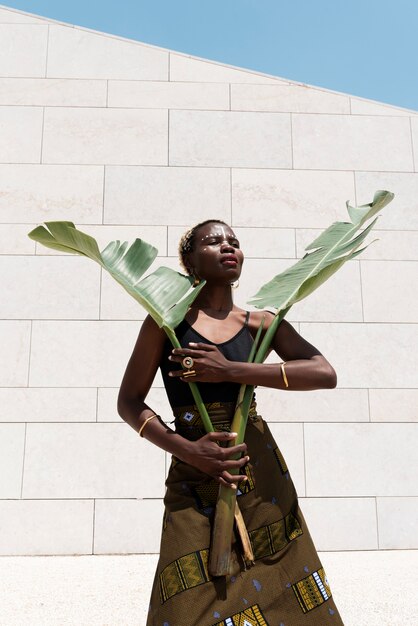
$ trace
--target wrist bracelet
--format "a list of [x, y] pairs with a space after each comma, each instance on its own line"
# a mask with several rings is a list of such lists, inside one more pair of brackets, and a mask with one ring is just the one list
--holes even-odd
[[283, 363], [280, 363], [281, 370], [284, 383], [287, 389], [289, 386], [289, 385], [285, 370], [285, 362], [281, 362]]
[[144, 429], [150, 421], [156, 417], [160, 417], [159, 415], [155, 414], [153, 414], [145, 419], [145, 420], [141, 426], [138, 431], [138, 435], [142, 437], [143, 437], [143, 433], [142, 435]]

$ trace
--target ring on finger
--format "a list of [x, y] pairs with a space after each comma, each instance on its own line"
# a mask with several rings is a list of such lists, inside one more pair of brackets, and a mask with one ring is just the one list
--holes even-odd
[[187, 370], [182, 373], [182, 377], [185, 378], [196, 376], [196, 374], [195, 370]]
[[182, 361], [183, 366], [187, 369], [190, 370], [192, 369], [194, 364], [194, 360], [190, 356], [186, 356]]

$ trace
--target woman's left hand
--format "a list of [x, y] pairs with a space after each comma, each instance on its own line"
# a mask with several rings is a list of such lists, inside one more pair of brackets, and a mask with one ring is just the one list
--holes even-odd
[[188, 370], [195, 371], [195, 375], [184, 376], [188, 369], [170, 371], [168, 376], [180, 378], [184, 382], [204, 382], [213, 383], [227, 381], [227, 373], [231, 363], [229, 362], [215, 345], [202, 343], [189, 343], [189, 348], [176, 348], [172, 350], [172, 354], [168, 357], [170, 361], [176, 362], [182, 364], [184, 357], [191, 357], [193, 360], [193, 365]]

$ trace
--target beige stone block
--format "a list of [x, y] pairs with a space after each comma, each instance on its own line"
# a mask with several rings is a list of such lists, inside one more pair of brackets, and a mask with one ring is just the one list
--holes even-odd
[[0, 83], [0, 105], [7, 105], [65, 106], [89, 106], [106, 106], [107, 84], [105, 80], [84, 80], [29, 78], [1, 78]]
[[41, 156], [42, 125], [43, 113], [42, 109], [34, 107], [0, 107], [0, 163], [39, 163]]
[[418, 389], [369, 389], [370, 407], [370, 417], [371, 421], [382, 422], [418, 422]]
[[[413, 261], [418, 260], [418, 231], [409, 231], [381, 230], [373, 229], [365, 243], [370, 245], [361, 254], [360, 260], [380, 260], [393, 261], [391, 260]], [[310, 244], [321, 233], [321, 229], [297, 229], [296, 232], [297, 257], [300, 258], [304, 255], [306, 246]]]
[[162, 528], [162, 518], [164, 510], [162, 499], [138, 500], [107, 500], [96, 500], [95, 513], [94, 554], [107, 554], [158, 553]]
[[301, 85], [287, 85], [283, 84], [273, 85], [254, 85], [236, 84], [231, 86], [231, 110], [250, 111], [268, 111], [302, 113], [350, 113], [350, 104], [347, 96], [324, 91], [313, 87]]
[[25, 424], [0, 424], [0, 498], [21, 498], [21, 489], [22, 475], [24, 456], [25, 434]]
[[0, 260], [1, 285], [4, 292], [14, 295], [10, 298], [4, 298], [0, 303], [0, 316], [5, 319], [66, 319], [70, 318], [81, 319], [97, 319], [99, 312], [100, 282], [100, 267], [96, 264], [81, 257], [69, 256], [44, 257], [40, 256], [2, 256]]
[[365, 100], [360, 98], [350, 97], [351, 107], [351, 113], [354, 115], [372, 115], [395, 116], [409, 116], [414, 113], [407, 109], [397, 107], [388, 105], [373, 101]]
[[327, 228], [333, 221], [346, 219], [346, 211], [345, 202], [349, 199], [354, 200], [355, 194], [353, 173], [347, 172], [281, 170], [233, 169], [232, 174], [232, 222], [234, 227], [264, 227], [269, 228], [278, 227]]
[[[98, 421], [109, 422], [119, 422], [123, 419], [118, 415], [117, 408], [117, 399], [120, 388], [102, 388], [98, 390]], [[153, 386], [149, 391], [146, 397], [146, 403], [158, 414], [162, 417], [163, 421], [168, 422], [172, 421], [173, 417], [166, 393], [164, 388]]]
[[[407, 230], [418, 230], [418, 173], [380, 172], [356, 172], [355, 177], [357, 196], [357, 201], [359, 205], [371, 202], [375, 190], [384, 189], [394, 192], [395, 196], [391, 203], [381, 211], [377, 226], [380, 229]], [[381, 244], [374, 244], [374, 248]]]
[[374, 550], [378, 549], [376, 510], [375, 498], [339, 498], [304, 498], [300, 500], [300, 505], [316, 547], [320, 551], [355, 550]]
[[[305, 468], [303, 444], [303, 424], [275, 423], [268, 423], [271, 432], [279, 448], [285, 459], [289, 472], [297, 491], [298, 495], [302, 496], [305, 495]], [[254, 458], [251, 462], [255, 462]]]
[[228, 169], [173, 167], [107, 167], [106, 171], [104, 223], [113, 223], [170, 225], [184, 224], [190, 226], [213, 216], [230, 221], [231, 216], [230, 183], [230, 175]]
[[69, 387], [118, 387], [138, 334], [140, 325], [136, 322], [76, 321], [33, 321], [31, 353], [30, 386]]
[[[278, 228], [242, 228], [238, 227], [233, 229], [240, 242], [240, 246], [243, 251], [246, 258], [294, 258], [295, 254], [295, 244], [294, 229]], [[168, 229], [168, 256], [177, 256], [178, 252], [178, 245], [181, 237], [188, 228], [188, 226], [170, 226]]]
[[305, 424], [306, 495], [311, 496], [416, 496], [416, 477], [418, 469], [418, 461], [416, 453], [416, 437], [418, 433], [418, 426], [414, 424], [352, 423], [347, 424]]
[[411, 130], [413, 146], [414, 151], [414, 155], [415, 171], [417, 171], [418, 167], [418, 118], [416, 114], [415, 116], [411, 117], [410, 124], [411, 122]]
[[146, 310], [129, 294], [104, 270], [102, 274], [100, 305], [100, 319], [105, 320], [144, 320], [147, 314]]
[[[410, 324], [385, 324], [375, 323], [351, 324], [347, 323], [329, 324], [301, 323], [300, 328], [301, 334], [320, 350], [332, 364], [338, 375], [338, 386], [352, 388], [414, 388], [417, 381], [416, 377], [415, 350], [410, 348], [417, 345], [417, 328]], [[396, 368], [390, 367], [392, 362], [396, 354]]]
[[353, 260], [348, 262], [314, 292], [293, 306], [291, 311], [292, 319], [300, 321], [354, 322], [362, 321], [362, 296], [359, 266], [357, 261]]
[[13, 500], [0, 502], [0, 515], [2, 519], [2, 532], [0, 538], [0, 555], [48, 555], [67, 554], [92, 554], [93, 521], [93, 500]]
[[[142, 439], [126, 424], [70, 424], [27, 424], [23, 493], [24, 499], [37, 498], [126, 498], [162, 497], [164, 493], [164, 451]], [[149, 473], [150, 466], [154, 470]]]
[[0, 320], [0, 343], [1, 347], [0, 368], [0, 385], [3, 387], [18, 387], [27, 385], [30, 347], [31, 325], [31, 321], [22, 321]]
[[[82, 224], [78, 229], [95, 238], [98, 244], [99, 250], [103, 251], [106, 246], [112, 241], [118, 240], [122, 242], [127, 241], [131, 244], [138, 238], [142, 239], [154, 246], [164, 255], [167, 247], [167, 227], [163, 226], [146, 226], [140, 225], [134, 226], [124, 225], [120, 226], [115, 224], [110, 225], [100, 224]], [[57, 256], [57, 254], [61, 255], [66, 253], [56, 251], [37, 243], [37, 255]], [[69, 252], [66, 256], [70, 256]]]
[[5, 77], [41, 77], [45, 76], [47, 52], [48, 25], [8, 24], [0, 23], [0, 76]]
[[136, 81], [109, 81], [108, 107], [156, 108], [211, 110], [229, 110], [229, 85], [225, 84], [176, 82]]
[[37, 18], [36, 16], [26, 13], [10, 8], [0, 8], [0, 23], [8, 24], [25, 23], [32, 24], [30, 23], [41, 24], [48, 23], [49, 20], [41, 18]]
[[28, 254], [30, 255], [35, 253], [35, 242], [27, 237], [27, 233], [34, 228], [35, 228], [36, 224], [0, 224], [0, 254], [15, 255], [24, 254]]
[[27, 388], [0, 388], [0, 421], [9, 422], [96, 422], [96, 402], [97, 390], [93, 388]]
[[42, 158], [45, 163], [102, 164], [152, 165], [167, 164], [167, 151], [168, 131], [167, 110], [153, 110], [82, 108], [72, 108], [60, 107], [45, 109], [44, 136]]
[[374, 230], [371, 236], [372, 239], [377, 238], [377, 242], [367, 248], [362, 254], [361, 259], [369, 260], [406, 261], [418, 261], [418, 231], [397, 231], [393, 230], [389, 231], [378, 230]]
[[[0, 183], [2, 191], [0, 195], [0, 210], [1, 220], [12, 223], [21, 222], [29, 222], [36, 223], [52, 220], [67, 220], [79, 223], [101, 222], [103, 207], [103, 186], [104, 168], [99, 166], [59, 165], [23, 165], [0, 165]], [[29, 227], [27, 232], [33, 228]]]
[[177, 54], [171, 52], [170, 57], [170, 81], [196, 82], [237, 83], [269, 83], [276, 84], [279, 82], [287, 82], [276, 78], [249, 71], [214, 62]]
[[384, 498], [377, 498], [377, 511], [379, 530], [379, 546], [381, 550], [394, 550], [418, 549], [418, 497], [386, 497]]
[[368, 322], [418, 322], [418, 296], [412, 287], [418, 278], [418, 261], [365, 261], [360, 261], [361, 269], [361, 277], [363, 297], [364, 319]]
[[199, 111], [183, 111], [175, 110], [170, 112], [170, 133], [169, 164], [175, 165], [229, 167], [292, 168], [290, 116], [288, 114], [274, 113]]
[[269, 258], [273, 259], [282, 258], [295, 258], [295, 231], [291, 228], [247, 228], [235, 227], [234, 231], [240, 242], [240, 246], [243, 251], [246, 258], [260, 258], [264, 259]]
[[382, 171], [413, 171], [412, 150], [409, 119], [400, 117], [333, 115], [318, 115], [294, 114], [292, 118], [293, 156], [295, 169], [305, 169], [363, 170]]
[[366, 389], [346, 389], [340, 388], [315, 390], [306, 392], [294, 391], [281, 392], [276, 389], [258, 387], [256, 393], [258, 407], [262, 415], [270, 421], [287, 422], [369, 422], [368, 396]]
[[168, 52], [154, 47], [104, 34], [84, 31], [80, 29], [57, 25], [51, 25], [49, 39], [47, 77], [125, 79], [130, 80], [168, 80]]

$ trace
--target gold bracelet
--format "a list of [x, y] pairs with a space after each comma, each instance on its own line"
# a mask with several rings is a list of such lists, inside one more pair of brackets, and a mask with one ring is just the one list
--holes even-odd
[[283, 363], [280, 363], [281, 371], [282, 371], [282, 375], [286, 388], [290, 387], [289, 386], [289, 385], [285, 370], [285, 362], [281, 362]]
[[144, 429], [149, 422], [156, 417], [160, 417], [159, 415], [155, 414], [152, 415], [146, 418], [142, 425], [139, 429], [138, 434], [139, 436], [143, 437], [143, 433], [142, 435]]

